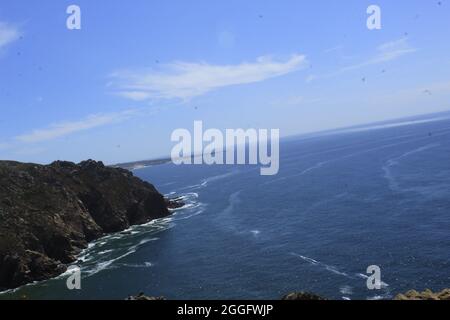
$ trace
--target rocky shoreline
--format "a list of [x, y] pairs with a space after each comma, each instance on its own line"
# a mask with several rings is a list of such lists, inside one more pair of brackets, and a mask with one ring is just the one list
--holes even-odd
[[415, 290], [411, 290], [403, 294], [400, 294], [396, 296], [394, 300], [446, 300], [450, 301], [450, 289], [445, 289], [439, 292], [434, 292], [429, 289], [426, 290], [422, 292], [419, 292]]
[[59, 275], [67, 269], [67, 265], [76, 261], [76, 257], [90, 242], [110, 233], [120, 232], [132, 226], [146, 223], [152, 220], [171, 215], [170, 209], [178, 208], [184, 205], [179, 199], [165, 199], [151, 184], [141, 180], [125, 169], [107, 167], [101, 162], [89, 160], [78, 164], [58, 161], [48, 165], [29, 164], [10, 161], [0, 161], [0, 291], [11, 289], [36, 281], [42, 281]]
[[[411, 290], [404, 294], [399, 294], [392, 300], [412, 300], [416, 301], [431, 300], [446, 300], [450, 301], [450, 289], [445, 289], [440, 292], [434, 292], [428, 289], [420, 293], [419, 291]], [[292, 292], [282, 297], [281, 300], [286, 301], [324, 301], [329, 299], [308, 292]], [[148, 296], [143, 293], [139, 293], [138, 295], [134, 296], [129, 296], [124, 300], [139, 301], [151, 301], [166, 300], [166, 297], [158, 297]]]

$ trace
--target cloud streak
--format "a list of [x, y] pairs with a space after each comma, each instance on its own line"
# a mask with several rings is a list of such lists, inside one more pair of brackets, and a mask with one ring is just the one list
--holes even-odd
[[114, 113], [96, 114], [90, 115], [83, 119], [76, 121], [61, 122], [53, 124], [46, 128], [34, 130], [32, 132], [21, 135], [15, 137], [15, 140], [24, 143], [34, 143], [47, 141], [66, 136], [75, 133], [99, 127], [124, 121], [138, 114], [138, 111], [134, 109], [131, 109], [120, 112]]
[[7, 23], [3, 22], [0, 21], [0, 50], [15, 41], [18, 40], [21, 34], [17, 28]]
[[300, 69], [306, 64], [306, 56], [295, 54], [285, 61], [275, 61], [271, 57], [265, 56], [257, 58], [256, 62], [250, 63], [243, 63], [235, 65], [215, 65], [204, 63], [175, 62], [164, 66], [163, 71], [151, 71], [143, 72], [123, 71], [117, 72], [112, 75], [113, 81], [113, 85], [117, 88], [116, 93], [126, 98], [137, 101], [167, 99], [175, 99], [188, 100], [195, 97], [203, 95], [213, 90], [225, 87], [260, 82], [272, 78], [282, 76]]
[[406, 38], [401, 39], [385, 43], [377, 47], [377, 53], [376, 55], [361, 63], [348, 66], [341, 68], [334, 72], [324, 75], [311, 75], [307, 77], [307, 83], [318, 79], [331, 78], [342, 74], [351, 71], [360, 69], [369, 66], [384, 63], [395, 60], [405, 55], [416, 52], [418, 50], [409, 45]]

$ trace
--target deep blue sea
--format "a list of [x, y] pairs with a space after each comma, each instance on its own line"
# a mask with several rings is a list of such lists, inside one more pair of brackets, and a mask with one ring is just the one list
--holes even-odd
[[[441, 114], [345, 130], [285, 139], [280, 145], [280, 173], [275, 176], [260, 176], [258, 166], [178, 166], [167, 164], [136, 170], [135, 175], [151, 182], [165, 195], [183, 196], [187, 204], [186, 208], [176, 211], [172, 217], [134, 228], [126, 233], [111, 235], [96, 242], [82, 254], [82, 291], [69, 291], [65, 285], [66, 276], [32, 285], [4, 294], [0, 298], [69, 299], [121, 299], [140, 292], [175, 299], [277, 299], [291, 291], [309, 291], [334, 299], [383, 299], [414, 288], [439, 290], [450, 286], [450, 119]], [[380, 265], [383, 284], [381, 290], [368, 290], [366, 284], [366, 268], [371, 265]]]

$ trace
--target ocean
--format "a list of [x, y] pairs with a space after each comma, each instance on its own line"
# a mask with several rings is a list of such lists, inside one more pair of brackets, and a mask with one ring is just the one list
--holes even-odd
[[[308, 291], [332, 299], [390, 299], [398, 293], [414, 289], [422, 290], [428, 288], [439, 290], [450, 286], [450, 114], [440, 114], [285, 139], [280, 144], [280, 172], [274, 176], [260, 176], [258, 166], [159, 165], [136, 170], [134, 174], [154, 184], [166, 196], [183, 196], [186, 207], [174, 212], [173, 216], [100, 239], [91, 245], [80, 257], [82, 275], [81, 290], [70, 291], [66, 287], [67, 273], [58, 278], [26, 286], [0, 295], [0, 299], [22, 298], [35, 299], [122, 299], [141, 292], [154, 296], [164, 296], [169, 299], [278, 299], [292, 291]], [[367, 277], [366, 270], [371, 264], [381, 267], [381, 290], [369, 290], [366, 285]]]

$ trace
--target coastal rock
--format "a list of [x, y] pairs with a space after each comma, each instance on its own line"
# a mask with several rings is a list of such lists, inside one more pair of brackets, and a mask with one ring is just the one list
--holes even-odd
[[74, 262], [77, 255], [89, 242], [106, 234], [125, 230], [133, 225], [141, 224], [170, 215], [166, 200], [152, 185], [137, 178], [129, 171], [119, 168], [111, 168], [91, 159], [78, 164], [60, 161], [47, 165], [28, 164], [9, 161], [0, 161], [0, 290], [14, 288], [32, 282], [47, 279], [58, 275], [66, 270], [66, 264]]
[[138, 295], [134, 296], [130, 296], [124, 300], [133, 301], [155, 301], [166, 300], [165, 297], [153, 297], [147, 296], [143, 293], [139, 293]]
[[165, 199], [167, 208], [172, 210], [181, 208], [185, 206], [185, 203], [181, 197], [176, 197], [178, 198], [167, 198]]
[[400, 294], [396, 296], [394, 300], [450, 300], [450, 289], [445, 289], [439, 292], [434, 292], [428, 289], [422, 292], [419, 292], [415, 290], [411, 290], [409, 291], [404, 294]]
[[306, 292], [296, 292], [285, 295], [286, 296], [282, 297], [282, 300], [295, 300], [302, 301], [321, 300], [328, 300], [315, 294], [310, 293]]

